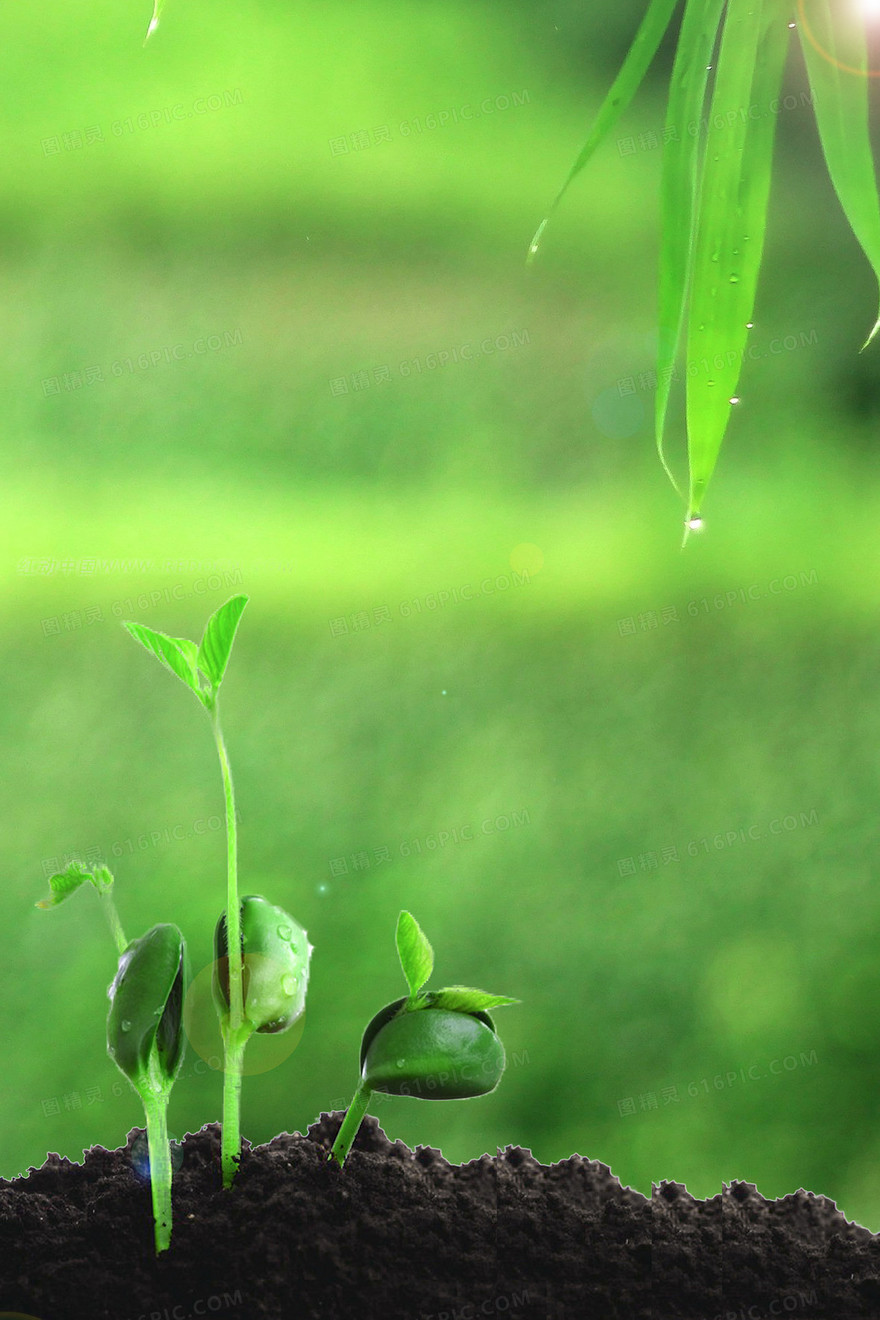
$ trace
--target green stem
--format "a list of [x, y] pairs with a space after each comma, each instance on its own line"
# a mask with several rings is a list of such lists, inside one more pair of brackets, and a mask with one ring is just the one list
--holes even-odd
[[231, 1030], [227, 1019], [224, 1025], [225, 1060], [221, 1146], [221, 1164], [224, 1189], [231, 1188], [238, 1166], [241, 1151], [240, 1128], [240, 1108], [241, 1080], [244, 1054], [247, 1043], [253, 1032], [252, 1024], [245, 1022], [236, 1033]]
[[336, 1158], [341, 1168], [350, 1150], [364, 1117], [373, 1092], [361, 1079], [327, 1159]]
[[128, 946], [116, 909], [115, 904], [109, 892], [101, 892], [102, 905], [106, 915], [119, 955], [123, 954]]
[[234, 791], [230, 767], [219, 719], [218, 700], [216, 694], [210, 710], [214, 736], [221, 767], [225, 795], [227, 842], [227, 904], [226, 919], [230, 1006], [229, 1015], [231, 1032], [237, 1033], [243, 1022], [242, 961], [240, 925], [240, 908], [237, 879], [237, 842]]
[[146, 1117], [152, 1202], [155, 1230], [155, 1247], [157, 1256], [169, 1247], [172, 1227], [172, 1205], [171, 1194], [172, 1172], [169, 1141], [167, 1131], [167, 1113], [168, 1093], [163, 1087], [163, 1093], [142, 1095]]
[[243, 1019], [243, 972], [240, 923], [241, 915], [237, 878], [237, 841], [234, 790], [229, 761], [220, 724], [217, 693], [209, 707], [216, 746], [220, 762], [225, 794], [227, 840], [227, 900], [226, 911], [227, 961], [229, 992], [229, 1011], [221, 1025], [225, 1053], [224, 1072], [221, 1158], [223, 1185], [227, 1190], [231, 1187], [240, 1157], [240, 1112], [241, 1078], [244, 1049], [253, 1029]]

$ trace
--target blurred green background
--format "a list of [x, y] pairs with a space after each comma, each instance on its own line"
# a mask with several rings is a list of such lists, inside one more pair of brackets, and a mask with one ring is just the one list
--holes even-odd
[[[210, 611], [236, 590], [251, 596], [223, 693], [224, 724], [239, 796], [241, 885], [291, 909], [315, 944], [305, 1031], [289, 1058], [245, 1080], [242, 1130], [255, 1143], [349, 1103], [363, 1025], [403, 987], [392, 936], [400, 907], [412, 910], [436, 948], [435, 984], [470, 983], [523, 1000], [496, 1015], [511, 1065], [496, 1094], [464, 1103], [379, 1099], [373, 1108], [390, 1137], [439, 1147], [455, 1162], [519, 1143], [547, 1163], [579, 1151], [642, 1191], [671, 1178], [703, 1197], [740, 1178], [774, 1198], [803, 1187], [833, 1198], [849, 1217], [880, 1230], [877, 1014], [878, 605], [880, 351], [856, 352], [875, 317], [876, 289], [826, 179], [798, 51], [792, 51], [751, 361], [706, 510], [707, 530], [680, 552], [682, 508], [655, 458], [651, 426], [660, 141], [673, 40], [667, 41], [642, 92], [548, 229], [541, 261], [526, 271], [525, 249], [636, 29], [644, 5], [418, 3], [169, 2], [160, 31], [143, 50], [149, 3], [3, 7], [2, 391], [2, 748], [5, 850], [0, 1176], [124, 1137], [143, 1121], [138, 1099], [105, 1054], [104, 1025], [115, 954], [93, 894], [46, 914], [33, 906], [68, 853], [109, 862], [127, 934], [175, 919], [188, 935], [195, 969], [207, 968], [226, 875], [221, 786], [208, 722], [191, 697], [125, 636], [120, 617], [196, 637]], [[220, 1118], [220, 1077], [191, 1049], [169, 1107], [174, 1136]]]

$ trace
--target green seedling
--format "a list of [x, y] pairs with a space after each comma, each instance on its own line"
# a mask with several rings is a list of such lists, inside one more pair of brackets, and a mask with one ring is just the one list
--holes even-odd
[[400, 911], [396, 933], [397, 950], [410, 995], [387, 1005], [369, 1022], [362, 1039], [360, 1054], [361, 1076], [353, 1098], [328, 1157], [342, 1166], [358, 1131], [373, 1092], [427, 1099], [463, 1099], [488, 1094], [498, 1086], [506, 1064], [504, 1049], [487, 1010], [521, 1001], [462, 986], [451, 986], [432, 992], [422, 990], [433, 969], [433, 949], [410, 912]]
[[184, 1056], [185, 1040], [182, 1025], [182, 1009], [187, 970], [186, 942], [177, 926], [163, 923], [153, 926], [143, 937], [127, 942], [112, 899], [113, 876], [103, 864], [92, 871], [76, 860], [50, 878], [50, 897], [37, 903], [40, 908], [56, 907], [89, 880], [102, 900], [118, 951], [118, 969], [108, 992], [111, 1003], [107, 1025], [107, 1051], [139, 1095], [145, 1110], [149, 1157], [156, 1255], [169, 1248], [172, 1228], [172, 1168], [167, 1126], [167, 1109], [170, 1093]]
[[240, 1155], [240, 1100], [243, 1053], [253, 1032], [284, 1031], [303, 1014], [311, 949], [305, 932], [290, 915], [255, 895], [241, 903], [238, 894], [236, 812], [232, 775], [220, 723], [218, 697], [247, 595], [236, 595], [211, 615], [199, 644], [184, 638], [176, 638], [127, 620], [123, 626], [194, 694], [210, 716], [224, 786], [227, 840], [227, 903], [215, 933], [216, 958], [222, 969], [215, 967], [214, 990], [224, 1047], [224, 1077], [221, 1161], [224, 1188], [232, 1185]]

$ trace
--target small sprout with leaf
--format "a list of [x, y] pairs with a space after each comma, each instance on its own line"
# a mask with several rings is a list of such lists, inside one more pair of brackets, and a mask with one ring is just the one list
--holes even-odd
[[210, 715], [221, 770], [226, 804], [227, 848], [227, 903], [215, 932], [214, 994], [224, 1046], [224, 1081], [221, 1161], [224, 1187], [231, 1187], [240, 1157], [240, 1100], [243, 1053], [253, 1032], [283, 1032], [303, 1014], [311, 948], [304, 929], [284, 910], [255, 895], [238, 900], [236, 814], [233, 781], [219, 718], [219, 693], [247, 596], [237, 594], [220, 607], [208, 620], [200, 643], [158, 632], [138, 623], [124, 622], [130, 634], [191, 690]]
[[107, 1025], [107, 1051], [141, 1098], [146, 1118], [156, 1255], [169, 1247], [172, 1227], [172, 1167], [167, 1125], [167, 1109], [170, 1093], [184, 1057], [185, 1041], [182, 1024], [183, 997], [187, 976], [186, 942], [177, 926], [165, 923], [156, 924], [142, 937], [127, 943], [112, 898], [113, 875], [103, 864], [90, 870], [77, 860], [49, 879], [51, 895], [35, 905], [44, 909], [59, 905], [88, 880], [97, 890], [107, 913], [119, 956], [116, 975], [107, 992], [111, 1002]]
[[465, 986], [451, 986], [432, 992], [422, 989], [433, 971], [434, 954], [429, 942], [410, 912], [400, 912], [395, 939], [401, 964], [410, 991], [409, 996], [387, 1005], [369, 1023], [363, 1035], [360, 1053], [361, 1076], [354, 1096], [328, 1157], [342, 1165], [350, 1150], [374, 1091], [426, 1099], [461, 1099], [488, 1094], [496, 1088], [507, 1063], [503, 1047], [487, 1010], [521, 1001]]

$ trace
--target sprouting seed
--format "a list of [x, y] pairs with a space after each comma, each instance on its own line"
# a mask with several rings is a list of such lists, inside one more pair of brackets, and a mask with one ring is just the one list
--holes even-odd
[[374, 1091], [425, 1099], [459, 1099], [488, 1094], [498, 1085], [506, 1064], [504, 1049], [486, 1009], [519, 1002], [508, 997], [493, 995], [471, 987], [453, 986], [429, 993], [422, 988], [433, 970], [433, 949], [415, 919], [406, 911], [400, 911], [396, 934], [397, 951], [410, 991], [409, 996], [387, 1005], [370, 1021], [363, 1035], [360, 1053], [361, 1076], [353, 1098], [327, 1159], [344, 1164]]
[[172, 1228], [172, 1172], [167, 1127], [167, 1109], [170, 1092], [183, 1060], [185, 1045], [182, 1022], [182, 1006], [187, 973], [187, 958], [184, 937], [176, 925], [160, 924], [151, 928], [142, 938], [127, 942], [112, 899], [113, 876], [103, 864], [89, 871], [81, 861], [73, 861], [61, 872], [49, 878], [51, 897], [36, 904], [45, 909], [64, 901], [86, 881], [90, 881], [102, 899], [118, 951], [117, 973], [107, 992], [111, 1002], [107, 1025], [107, 1052], [140, 1096], [145, 1109], [156, 1255], [169, 1247]]

